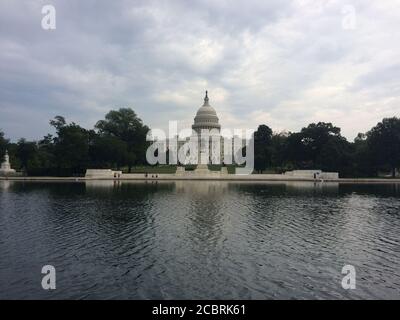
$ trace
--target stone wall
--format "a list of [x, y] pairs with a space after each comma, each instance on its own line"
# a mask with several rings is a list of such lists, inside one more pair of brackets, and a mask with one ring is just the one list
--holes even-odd
[[292, 170], [294, 171], [289, 171], [284, 173], [285, 176], [290, 177], [300, 178], [307, 179], [315, 179], [313, 178], [320, 179], [338, 179], [340, 175], [336, 172], [324, 172], [320, 170]]
[[120, 176], [122, 176], [122, 171], [114, 171], [110, 169], [87, 169], [86, 172], [85, 177], [88, 178], [112, 178]]

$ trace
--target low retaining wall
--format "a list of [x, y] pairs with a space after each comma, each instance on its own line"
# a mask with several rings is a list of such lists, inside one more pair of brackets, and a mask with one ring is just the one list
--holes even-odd
[[21, 177], [22, 175], [22, 173], [21, 172], [11, 171], [8, 172], [4, 171], [0, 171], [0, 177]]
[[250, 175], [228, 174], [222, 174], [218, 172], [214, 173], [204, 174], [196, 174], [193, 172], [187, 172], [184, 174], [146, 174], [148, 175], [142, 173], [138, 174], [123, 174], [119, 180], [212, 180], [251, 181], [317, 181], [313, 178], [294, 176], [288, 176], [280, 174], [254, 174]]
[[[24, 176], [20, 177], [16, 176], [4, 177], [0, 176], [0, 180], [19, 181], [30, 181], [69, 182], [80, 182], [100, 180], [117, 181], [154, 181], [161, 180], [166, 181], [183, 180], [228, 181], [260, 181], [258, 182], [267, 181], [297, 181], [320, 182], [320, 180], [305, 178], [275, 174], [264, 174], [242, 175], [237, 175], [233, 174], [214, 176], [179, 175], [169, 174], [148, 174], [147, 178], [144, 174], [123, 174], [120, 178], [108, 177], [104, 178], [92, 177], [28, 177]], [[400, 179], [359, 178], [339, 178], [337, 179], [323, 179], [324, 182], [354, 183], [359, 184], [387, 184], [400, 183]]]
[[122, 175], [122, 171], [114, 171], [110, 169], [87, 169], [86, 172], [85, 177], [88, 178], [116, 178], [121, 176]]
[[330, 179], [339, 179], [339, 173], [337, 172], [324, 172], [321, 170], [292, 170], [294, 171], [289, 171], [284, 173], [285, 176], [291, 177], [295, 177], [305, 179], [325, 179], [323, 180]]

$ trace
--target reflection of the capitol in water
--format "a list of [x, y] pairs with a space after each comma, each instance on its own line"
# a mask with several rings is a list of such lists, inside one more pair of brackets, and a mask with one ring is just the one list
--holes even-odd
[[177, 192], [184, 192], [195, 193], [199, 195], [215, 195], [223, 192], [227, 190], [228, 186], [227, 182], [219, 181], [175, 181], [175, 187]]
[[102, 189], [106, 190], [107, 189], [111, 190], [121, 185], [121, 181], [113, 180], [89, 180], [85, 181], [86, 188], [89, 190], [92, 189]]

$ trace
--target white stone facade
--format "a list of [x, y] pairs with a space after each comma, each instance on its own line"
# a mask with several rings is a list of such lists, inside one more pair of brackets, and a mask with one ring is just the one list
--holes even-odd
[[122, 174], [122, 171], [114, 171], [110, 169], [87, 169], [86, 171], [85, 178], [97, 178], [95, 179], [102, 178], [120, 178]]
[[320, 170], [295, 170], [291, 171], [285, 172], [286, 177], [287, 176], [299, 178], [310, 179], [336, 179], [340, 178], [338, 172], [324, 172]]
[[[192, 136], [183, 139], [176, 136], [172, 139], [167, 139], [165, 142], [165, 150], [170, 150], [168, 164], [177, 164], [177, 154], [175, 154], [174, 150], [179, 150], [186, 144], [187, 146], [191, 140], [193, 142], [192, 151], [194, 148], [196, 152], [187, 156], [182, 164], [214, 164], [218, 165], [223, 164], [234, 164], [234, 147], [232, 138], [226, 138], [221, 135], [221, 126], [219, 123], [219, 119], [215, 110], [209, 103], [208, 95], [206, 90], [206, 94], [203, 105], [199, 108], [194, 118], [194, 123], [192, 126]], [[231, 157], [224, 159], [224, 152], [228, 145], [230, 150], [226, 153], [231, 155]], [[243, 148], [247, 141], [242, 140]]]

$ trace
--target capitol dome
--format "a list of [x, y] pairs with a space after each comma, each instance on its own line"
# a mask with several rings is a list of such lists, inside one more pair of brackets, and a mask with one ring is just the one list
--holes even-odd
[[194, 124], [192, 125], [192, 129], [196, 131], [198, 131], [202, 129], [212, 129], [216, 128], [216, 129], [220, 130], [220, 127], [219, 120], [216, 113], [215, 109], [211, 106], [209, 104], [209, 100], [208, 95], [206, 90], [206, 94], [204, 99], [204, 103], [199, 109], [194, 119]]

